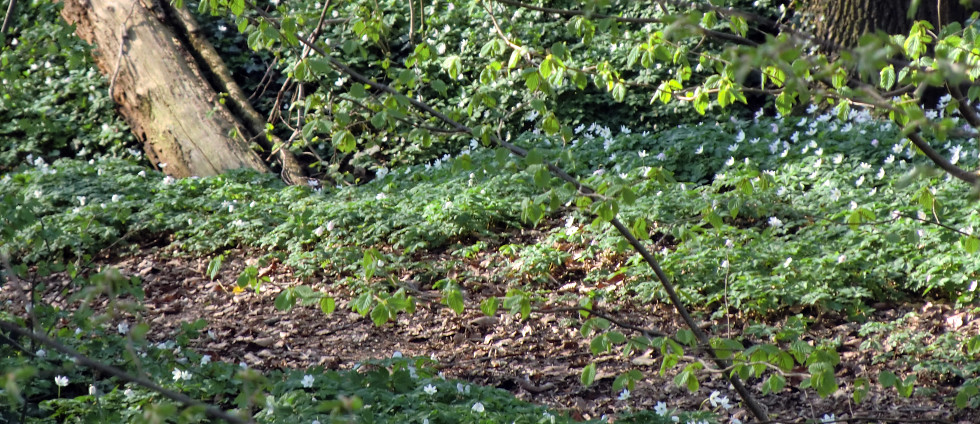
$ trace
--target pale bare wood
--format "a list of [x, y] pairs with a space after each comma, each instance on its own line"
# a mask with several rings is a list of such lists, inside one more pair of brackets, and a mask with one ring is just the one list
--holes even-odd
[[[164, 8], [168, 17], [172, 17], [173, 29], [180, 32], [182, 37], [188, 40], [196, 57], [202, 62], [201, 67], [210, 71], [214, 77], [217, 90], [227, 94], [225, 105], [243, 122], [249, 133], [249, 140], [254, 140], [267, 150], [274, 151], [282, 170], [280, 174], [283, 180], [291, 184], [305, 183], [305, 173], [303, 167], [281, 139], [271, 133], [266, 135], [266, 121], [251, 105], [246, 94], [233, 78], [231, 71], [226, 65], [216, 50], [204, 35], [190, 12], [185, 8], [176, 8], [165, 0], [159, 5]], [[277, 149], [274, 146], [284, 146]]]

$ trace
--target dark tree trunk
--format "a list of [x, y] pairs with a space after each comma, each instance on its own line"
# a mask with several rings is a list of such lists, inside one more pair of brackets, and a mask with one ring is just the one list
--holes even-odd
[[899, 34], [908, 33], [914, 20], [927, 20], [936, 28], [954, 22], [963, 22], [970, 16], [971, 10], [976, 10], [976, 4], [968, 8], [961, 6], [958, 0], [922, 0], [913, 18], [907, 16], [912, 0], [809, 0], [801, 9], [804, 19], [804, 23], [815, 36], [830, 43], [830, 47], [843, 48], [856, 46], [860, 37], [864, 34], [880, 30], [890, 34]]

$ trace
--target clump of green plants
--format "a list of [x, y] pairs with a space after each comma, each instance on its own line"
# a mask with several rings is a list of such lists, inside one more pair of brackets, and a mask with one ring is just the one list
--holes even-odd
[[[947, 177], [931, 173], [892, 125], [871, 120], [864, 114], [856, 113], [845, 123], [827, 115], [788, 118], [759, 116], [751, 120], [739, 120], [679, 128], [655, 134], [614, 133], [601, 126], [576, 128], [578, 136], [559, 158], [566, 167], [595, 186], [631, 188], [632, 204], [624, 202], [619, 211], [622, 221], [643, 224], [641, 231], [674, 241], [662, 247], [664, 269], [679, 278], [685, 297], [699, 304], [725, 303], [741, 311], [764, 313], [795, 305], [810, 305], [859, 315], [867, 301], [929, 292], [967, 303], [975, 297], [977, 260], [977, 240], [973, 233], [979, 218], [967, 205], [971, 201], [960, 194], [960, 184]], [[639, 257], [634, 255], [627, 270], [634, 283], [625, 287], [645, 299], [664, 295], [659, 284]], [[597, 234], [590, 242], [604, 251], [629, 252], [621, 237], [609, 228], [592, 225], [584, 229]], [[977, 150], [961, 139], [948, 141], [944, 153], [965, 164], [976, 163]]]
[[[162, 234], [173, 234], [176, 244], [190, 251], [212, 251], [228, 247], [270, 247], [290, 253], [290, 263], [308, 272], [310, 267], [331, 259], [330, 253], [347, 246], [362, 247], [384, 244], [405, 252], [443, 246], [453, 240], [476, 235], [496, 237], [494, 229], [520, 226], [520, 205], [511, 200], [530, 193], [531, 187], [521, 183], [522, 176], [494, 170], [490, 165], [459, 170], [440, 163], [401, 170], [361, 187], [286, 186], [271, 174], [237, 171], [210, 178], [190, 178], [177, 180], [126, 161], [110, 160], [91, 162], [62, 159], [50, 165], [40, 162], [22, 172], [5, 175], [0, 182], [0, 192], [36, 199], [36, 215], [45, 218], [45, 225], [60, 228], [82, 228], [83, 234], [51, 238], [38, 250], [13, 241], [12, 248], [30, 261], [55, 255], [81, 255], [94, 253], [124, 238], [158, 237]], [[40, 222], [22, 231], [21, 238], [29, 238], [45, 230]], [[310, 251], [318, 255], [314, 261], [302, 256]]]
[[59, 17], [60, 3], [41, 1], [20, 3], [8, 37], [11, 42], [0, 45], [0, 77], [4, 90], [0, 98], [0, 172], [10, 172], [15, 166], [40, 160], [50, 162], [60, 157], [91, 159], [106, 157], [141, 158], [143, 153], [126, 125], [115, 113], [112, 100], [108, 94], [108, 82], [97, 70], [90, 56], [91, 47], [74, 35], [74, 29]]
[[[956, 252], [977, 248], [972, 232], [980, 216], [970, 212], [952, 181], [925, 173], [895, 130], [858, 114], [845, 123], [824, 115], [807, 118], [759, 118], [678, 128], [654, 134], [623, 131], [618, 135], [598, 124], [576, 130], [578, 137], [566, 146], [530, 132], [518, 140], [597, 186], [629, 186], [635, 201], [617, 211], [626, 222], [642, 223], [648, 234], [673, 240], [665, 249], [664, 268], [673, 275], [683, 275], [681, 291], [697, 304], [725, 304], [743, 311], [763, 314], [798, 305], [840, 310], [859, 315], [870, 299], [897, 298], [909, 293], [934, 293], [967, 303], [974, 297], [976, 258]], [[536, 225], [545, 214], [551, 217], [543, 230], [573, 245], [574, 255], [543, 244], [515, 245], [495, 252], [501, 264], [522, 256], [514, 276], [544, 282], [571, 257], [587, 261], [604, 252], [628, 252], [621, 238], [604, 225], [567, 210], [570, 200], [551, 200], [534, 217], [525, 198], [536, 196], [537, 175], [520, 169], [520, 161], [499, 152], [479, 149], [421, 165], [385, 170], [367, 185], [346, 187], [285, 186], [273, 176], [239, 171], [216, 177], [175, 180], [124, 161], [66, 161], [40, 165], [2, 178], [0, 192], [35, 198], [49, 226], [85, 228], [83, 236], [52, 237], [41, 249], [23, 249], [32, 259], [52, 254], [89, 255], [121, 238], [172, 235], [176, 244], [190, 251], [208, 252], [230, 247], [262, 247], [285, 253], [286, 262], [305, 275], [325, 269], [350, 275], [358, 272], [363, 248], [384, 247], [394, 259], [417, 252], [486, 239], [508, 244], [500, 231]], [[625, 292], [645, 299], [663, 295], [648, 269], [627, 255]], [[963, 162], [975, 161], [976, 152], [954, 140], [946, 148]], [[561, 199], [560, 189], [544, 196]], [[43, 231], [39, 224], [27, 232]]]

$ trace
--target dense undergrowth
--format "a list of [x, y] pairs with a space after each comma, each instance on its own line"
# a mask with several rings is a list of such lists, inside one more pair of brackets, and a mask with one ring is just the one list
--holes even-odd
[[[602, 127], [583, 128], [579, 138], [569, 146], [554, 145], [530, 132], [522, 139], [594, 185], [628, 184], [637, 198], [619, 212], [628, 223], [642, 217], [650, 234], [662, 242], [665, 269], [679, 278], [688, 301], [705, 306], [724, 303], [740, 311], [761, 315], [796, 306], [812, 306], [859, 315], [871, 303], [927, 294], [965, 303], [974, 299], [978, 265], [970, 232], [979, 223], [960, 184], [941, 177], [929, 177], [895, 130], [858, 116], [851, 122], [841, 123], [818, 116], [783, 119], [764, 118], [684, 127], [655, 134], [617, 133]], [[92, 255], [124, 236], [137, 241], [165, 234], [178, 246], [195, 253], [211, 253], [234, 247], [257, 247], [276, 252], [301, 274], [353, 275], [361, 268], [363, 248], [379, 248], [391, 268], [408, 266], [413, 253], [422, 250], [478, 251], [495, 245], [499, 265], [512, 265], [519, 256], [523, 272], [514, 276], [515, 284], [545, 280], [557, 268], [611, 253], [623, 256], [614, 268], [599, 268], [584, 279], [598, 281], [612, 272], [625, 272], [630, 278], [614, 292], [648, 299], [662, 296], [648, 271], [608, 227], [590, 221], [562, 203], [536, 217], [522, 199], [537, 195], [533, 176], [515, 158], [479, 148], [460, 156], [413, 167], [396, 168], [363, 186], [325, 187], [284, 186], [273, 176], [240, 171], [213, 178], [171, 179], [126, 161], [64, 161], [27, 167], [0, 180], [2, 194], [31, 202], [35, 214], [44, 220], [23, 231], [21, 240], [39, 240], [43, 230], [84, 228], [45, 238], [42, 245], [28, 245], [15, 239], [9, 247], [31, 261], [55, 257]], [[528, 246], [504, 243], [507, 232], [530, 227], [542, 217], [546, 238]], [[977, 153], [952, 142], [948, 149], [966, 161], [976, 161]], [[883, 153], [880, 144], [895, 146]]]
[[[137, 253], [140, 246], [167, 246], [180, 255], [218, 255], [230, 248], [255, 248], [283, 261], [302, 277], [325, 276], [361, 296], [351, 306], [380, 324], [410, 307], [396, 280], [412, 273], [425, 288], [473, 287], [486, 276], [463, 273], [462, 260], [479, 255], [510, 289], [524, 293], [546, 292], [570, 281], [590, 288], [591, 301], [655, 301], [666, 296], [649, 270], [608, 225], [577, 210], [568, 187], [542, 194], [549, 177], [537, 166], [475, 142], [416, 151], [395, 142], [369, 164], [377, 177], [365, 185], [286, 186], [274, 176], [241, 171], [210, 178], [171, 179], [138, 163], [130, 135], [112, 112], [104, 81], [87, 62], [87, 51], [55, 17], [57, 6], [37, 1], [32, 7], [42, 18], [17, 36], [21, 47], [4, 49], [3, 58], [15, 66], [0, 68], [6, 90], [0, 104], [0, 253], [8, 253], [20, 278], [32, 280], [66, 268], [79, 286], [140, 298], [139, 282], [84, 268], [95, 257]], [[628, 187], [633, 198], [614, 211], [599, 204], [583, 205], [601, 215], [615, 212], [650, 240], [669, 275], [677, 279], [683, 299], [708, 318], [736, 314], [763, 322], [804, 310], [834, 313], [864, 323], [876, 304], [928, 297], [967, 306], [976, 301], [978, 273], [975, 198], [964, 185], [931, 170], [896, 128], [856, 112], [843, 122], [815, 108], [795, 117], [722, 115], [699, 123], [687, 106], [639, 111], [648, 99], [631, 96], [621, 107], [638, 113], [601, 124], [581, 123], [567, 145], [540, 134], [532, 116], [509, 116], [514, 127], [528, 130], [515, 139], [597, 187]], [[346, 422], [569, 422], [570, 418], [516, 401], [501, 391], [438, 378], [424, 360], [397, 358], [366, 362], [361, 370], [251, 371], [234, 364], [213, 362], [185, 347], [198, 335], [194, 323], [174, 342], [154, 344], [143, 339], [148, 328], [106, 328], [86, 310], [74, 313], [39, 304], [34, 314], [65, 343], [99, 360], [146, 374], [193, 397], [248, 411], [260, 422], [295, 422], [299, 419]], [[66, 422], [72, 419], [109, 422], [171, 417], [180, 408], [137, 386], [96, 378], [64, 356], [42, 348], [19, 350], [5, 343], [2, 368], [19, 370], [7, 375], [6, 399], [20, 412], [26, 398], [32, 422]], [[901, 320], [890, 323], [867, 322], [860, 328], [870, 350], [881, 343], [907, 347], [881, 356], [898, 357], [942, 378], [975, 383], [977, 341], [952, 332], [924, 347], [922, 334], [902, 330]], [[806, 318], [797, 315], [781, 329], [759, 324], [749, 336], [786, 342], [804, 332]], [[614, 103], [583, 97], [562, 112], [567, 121], [584, 122]], [[957, 162], [976, 166], [980, 152], [968, 140], [952, 139], [940, 151]], [[674, 413], [643, 411], [621, 416], [623, 422], [669, 422]], [[688, 123], [650, 133], [617, 125], [633, 122], [662, 127], [681, 114]], [[253, 268], [238, 279], [247, 288], [262, 290]], [[432, 45], [461, 43], [452, 34], [435, 32]], [[428, 263], [425, 255], [447, 252], [460, 261]], [[709, 414], [680, 414], [684, 422], [715, 419]], [[377, 316], [379, 299], [394, 307]], [[283, 293], [319, 298], [312, 290]], [[241, 63], [257, 75], [260, 62]], [[181, 420], [200, 421], [192, 409]], [[454, 307], [472, 299], [445, 300]]]
[[[521, 140], [595, 185], [628, 183], [637, 200], [619, 212], [628, 223], [642, 216], [669, 273], [678, 280], [689, 304], [725, 314], [718, 304], [760, 318], [804, 306], [841, 312], [858, 321], [865, 320], [873, 303], [927, 295], [966, 304], [973, 302], [977, 265], [969, 235], [977, 219], [960, 184], [925, 172], [894, 129], [857, 115], [846, 124], [819, 116], [784, 118], [762, 117], [691, 126], [653, 134], [634, 134], [623, 128], [616, 134], [604, 127], [581, 128], [576, 141], [566, 147], [529, 132]], [[551, 288], [553, 276], [584, 261], [599, 264], [577, 278], [586, 285], [626, 279], [593, 292], [594, 299], [634, 298], [645, 302], [663, 296], [648, 271], [604, 223], [593, 223], [561, 202], [536, 217], [521, 200], [537, 194], [535, 175], [510, 156], [476, 147], [460, 156], [413, 167], [396, 168], [364, 186], [286, 186], [273, 176], [242, 171], [209, 178], [173, 179], [129, 161], [60, 159], [51, 164], [36, 160], [0, 177], [5, 250], [28, 264], [86, 260], [96, 255], [123, 254], [141, 244], [171, 244], [187, 254], [215, 254], [229, 248], [258, 247], [283, 260], [301, 275], [329, 275], [333, 281], [376, 294], [397, 290], [396, 277], [410, 271], [427, 278], [422, 284], [445, 287], [447, 275], [460, 263], [427, 264], [418, 262], [418, 253], [448, 251], [458, 257], [485, 254], [514, 289], [535, 291]], [[89, 407], [119, 397], [121, 407], [148, 399], [119, 388], [99, 399], [82, 396], [47, 403], [60, 414], [95, 413]], [[272, 397], [299, 411], [313, 407], [295, 399], [296, 373], [265, 376], [276, 383]], [[973, 378], [975, 369], [950, 365], [969, 360], [969, 354], [933, 358], [925, 369], [965, 379]], [[894, 333], [883, 323], [868, 323], [869, 343], [890, 343], [922, 336]], [[977, 152], [951, 142], [948, 154], [976, 162]], [[536, 226], [543, 231], [538, 238], [516, 243], [508, 236]], [[357, 384], [364, 375], [327, 373], [340, 384]], [[451, 283], [464, 287], [480, 283], [479, 277], [463, 274]], [[385, 402], [374, 397], [387, 392], [358, 393], [362, 402]], [[457, 408], [469, 408], [476, 397], [459, 396]], [[933, 357], [924, 351], [902, 353], [912, 358]], [[35, 391], [52, 393], [51, 378]], [[351, 306], [366, 314], [373, 307], [352, 302]], [[422, 379], [409, 392], [437, 381]], [[953, 334], [941, 344], [965, 342]], [[895, 146], [884, 154], [875, 145]], [[200, 361], [189, 351], [184, 361]], [[251, 281], [252, 288], [261, 290], [261, 281]], [[108, 342], [102, 348], [123, 349]], [[237, 381], [224, 371], [226, 382]]]
[[112, 99], [108, 96], [106, 79], [96, 69], [90, 56], [91, 47], [74, 35], [74, 29], [62, 22], [58, 14], [62, 6], [58, 3], [39, 1], [24, 6], [30, 12], [14, 15], [17, 21], [11, 26], [20, 30], [9, 35], [11, 45], [0, 50], [0, 82], [3, 88], [0, 94], [0, 172], [9, 172], [14, 166], [28, 160], [28, 156], [50, 161], [60, 157], [73, 157], [89, 159], [107, 157], [141, 158], [143, 154], [127, 126], [115, 112]]

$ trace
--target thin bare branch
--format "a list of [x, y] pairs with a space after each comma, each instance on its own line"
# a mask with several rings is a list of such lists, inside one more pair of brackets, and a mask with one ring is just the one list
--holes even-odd
[[968, 171], [958, 167], [945, 157], [940, 154], [936, 151], [922, 138], [918, 128], [917, 127], [907, 135], [910, 141], [934, 163], [946, 172], [956, 178], [975, 186], [980, 182], [976, 173]]
[[6, 33], [11, 23], [14, 18], [18, 0], [10, 0], [7, 11], [6, 12], [1, 26], [0, 24], [0, 38], [2, 38]]
[[980, 128], [980, 117], [969, 101], [960, 89], [958, 85], [947, 82], [946, 87], [952, 98], [956, 100], [958, 109], [970, 126], [974, 128]]
[[183, 394], [165, 388], [145, 378], [133, 376], [129, 373], [86, 356], [76, 350], [49, 337], [24, 328], [14, 323], [0, 320], [0, 329], [37, 342], [69, 356], [77, 363], [127, 382], [133, 383], [151, 390], [169, 399], [187, 406], [201, 408], [205, 414], [213, 418], [220, 419], [235, 424], [247, 424], [254, 421], [239, 417], [214, 406], [191, 398]]

